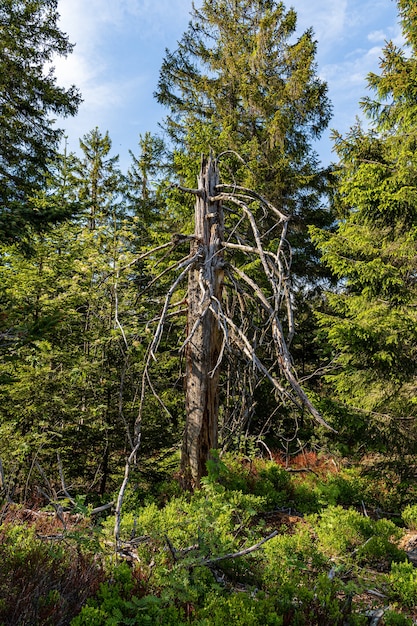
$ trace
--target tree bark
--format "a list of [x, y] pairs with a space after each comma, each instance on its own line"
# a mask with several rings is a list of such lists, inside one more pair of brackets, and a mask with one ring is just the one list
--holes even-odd
[[202, 160], [195, 206], [195, 236], [191, 245], [191, 256], [198, 254], [198, 262], [190, 269], [188, 284], [188, 338], [186, 349], [186, 424], [182, 450], [181, 470], [184, 487], [191, 489], [199, 487], [201, 477], [206, 474], [206, 466], [211, 450], [216, 448], [218, 440], [219, 380], [219, 356], [221, 352], [223, 339], [216, 312], [220, 307], [222, 292], [224, 269], [223, 251], [224, 219], [221, 202], [211, 200], [216, 194], [216, 187], [219, 181], [216, 161], [211, 158]]

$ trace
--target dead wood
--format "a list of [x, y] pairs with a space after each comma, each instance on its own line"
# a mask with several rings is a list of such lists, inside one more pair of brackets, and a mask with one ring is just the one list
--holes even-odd
[[227, 560], [238, 558], [245, 556], [254, 552], [258, 550], [267, 542], [279, 534], [279, 530], [274, 530], [271, 534], [261, 540], [257, 543], [249, 547], [236, 552], [230, 553], [217, 557], [209, 559], [202, 559], [193, 563], [186, 565], [192, 568], [196, 567], [205, 566], [210, 567], [222, 561]]
[[[186, 399], [186, 424], [183, 440], [181, 465], [183, 485], [188, 488], [198, 487], [201, 476], [205, 473], [211, 449], [218, 446], [218, 425], [220, 373], [226, 357], [239, 354], [244, 357], [247, 369], [261, 377], [267, 378], [275, 391], [276, 398], [283, 403], [291, 403], [301, 414], [305, 408], [317, 423], [334, 432], [317, 410], [303, 389], [295, 371], [289, 348], [295, 330], [291, 278], [292, 251], [287, 238], [289, 217], [255, 190], [234, 184], [219, 183], [218, 161], [211, 156], [202, 160], [197, 190], [174, 185], [181, 191], [195, 195], [195, 227], [193, 235], [173, 234], [172, 246], [190, 241], [190, 254], [177, 263], [171, 265], [162, 273], [178, 272], [167, 292], [154, 334], [149, 345], [144, 369], [138, 423], [140, 423], [146, 389], [150, 388], [163, 408], [168, 411], [152, 385], [149, 373], [150, 362], [155, 359], [174, 293], [182, 281], [188, 279], [187, 304], [187, 331], [181, 350], [185, 357]], [[242, 268], [231, 262], [226, 255], [238, 252], [258, 261], [263, 277], [259, 283]], [[225, 231], [224, 208], [230, 209], [234, 220], [230, 233]], [[268, 366], [260, 355], [259, 346], [267, 344]], [[264, 322], [261, 328], [256, 328], [253, 318], [254, 310]], [[274, 250], [267, 242], [271, 231], [274, 231]], [[269, 218], [267, 231], [261, 231], [263, 220]], [[253, 411], [255, 405], [245, 400], [245, 405]], [[233, 389], [233, 380], [228, 388]]]

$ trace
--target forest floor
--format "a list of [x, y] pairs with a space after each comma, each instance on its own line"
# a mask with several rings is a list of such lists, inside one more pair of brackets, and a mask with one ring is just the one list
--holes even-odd
[[87, 512], [76, 512], [67, 501], [19, 504], [5, 503], [0, 511], [0, 625], [5, 626], [34, 626], [140, 624], [238, 626], [274, 625], [339, 626], [351, 625], [410, 626], [417, 623], [417, 505], [401, 503], [391, 477], [375, 479], [363, 473], [363, 466], [347, 464], [331, 457], [304, 456], [288, 466], [279, 458], [269, 461], [232, 457], [219, 461], [199, 491], [192, 495], [182, 493], [174, 479], [158, 489], [138, 478], [132, 482], [122, 522], [122, 541], [116, 553], [113, 539], [114, 517], [110, 510], [94, 520]]

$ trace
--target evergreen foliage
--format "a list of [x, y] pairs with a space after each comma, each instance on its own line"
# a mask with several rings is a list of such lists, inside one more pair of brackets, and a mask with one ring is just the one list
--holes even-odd
[[[361, 102], [370, 126], [355, 125], [346, 136], [334, 135], [339, 160], [330, 190], [328, 172], [322, 172], [312, 146], [328, 122], [330, 113], [325, 84], [316, 76], [315, 44], [311, 30], [296, 38], [296, 14], [274, 0], [203, 0], [174, 52], [166, 52], [156, 97], [171, 110], [166, 122], [172, 153], [162, 139], [145, 132], [126, 172], [121, 171], [108, 134], [95, 128], [80, 140], [80, 155], [55, 153], [60, 135], [49, 116], [75, 114], [79, 101], [78, 91], [60, 89], [49, 66], [54, 54], [70, 54], [72, 47], [57, 27], [57, 0], [0, 0], [0, 572], [0, 622], [6, 626], [58, 624], [154, 624], [212, 626], [365, 625], [382, 610], [381, 626], [415, 624], [416, 570], [412, 563], [417, 524], [416, 427], [417, 91], [417, 9], [411, 0], [397, 0], [406, 45], [400, 48], [390, 41], [384, 49], [380, 73], [367, 77], [372, 94]], [[152, 327], [159, 322], [173, 273], [190, 260], [190, 202], [167, 181], [172, 178], [193, 187], [201, 153], [215, 148], [225, 181], [255, 188], [291, 218], [288, 235], [294, 251], [293, 297], [298, 305], [293, 357], [308, 378], [320, 358], [331, 362], [314, 392], [325, 419], [338, 429], [334, 444], [345, 454], [360, 451], [362, 463], [307, 451], [299, 439], [310, 435], [299, 412], [271, 391], [270, 381], [243, 366], [238, 349], [230, 349], [220, 380], [221, 439], [226, 453], [212, 450], [200, 489], [186, 494], [178, 483], [178, 445], [184, 425], [183, 364], [177, 349], [184, 341], [187, 289], [180, 287], [173, 297], [155, 362], [148, 347]], [[244, 329], [255, 351], [275, 374], [281, 371], [268, 334], [272, 299], [293, 333], [281, 296], [272, 289], [255, 248], [259, 228], [266, 257], [281, 250], [276, 222], [262, 212], [260, 199], [253, 195], [247, 200], [256, 228], [226, 199], [223, 306], [231, 323]], [[111, 505], [93, 511], [93, 505], [116, 500], [126, 457], [131, 453], [138, 431], [141, 444], [124, 499], [117, 545]], [[311, 317], [311, 297], [320, 293], [321, 279], [330, 269], [337, 285], [320, 299], [319, 334]], [[337, 223], [322, 207], [324, 193], [333, 194]], [[324, 264], [306, 236], [308, 224]], [[310, 440], [316, 450], [324, 440]], [[303, 452], [293, 459], [294, 446]]]
[[345, 137], [336, 134], [336, 147], [340, 160], [337, 176], [337, 201], [339, 220], [336, 231], [331, 234], [315, 229], [313, 235], [323, 255], [323, 259], [339, 280], [339, 289], [328, 294], [327, 305], [318, 316], [323, 333], [333, 348], [339, 369], [328, 377], [342, 401], [361, 411], [358, 420], [368, 420], [368, 438], [375, 437], [375, 423], [379, 433], [376, 444], [387, 453], [416, 454], [416, 404], [415, 393], [417, 336], [415, 262], [417, 256], [416, 219], [417, 213], [415, 173], [416, 169], [417, 111], [415, 99], [417, 58], [416, 17], [414, 2], [399, 2], [405, 41], [404, 49], [400, 49], [390, 42], [385, 47], [381, 61], [381, 74], [370, 74], [367, 81], [375, 96], [363, 99], [362, 106], [370, 121], [370, 129], [364, 129], [357, 123]]
[[115, 448], [123, 447], [128, 430], [127, 423], [129, 411], [122, 400], [133, 397], [130, 352], [137, 353], [138, 347], [126, 346], [126, 333], [137, 332], [136, 318], [139, 312], [133, 309], [136, 296], [133, 284], [125, 274], [118, 275], [118, 268], [130, 261], [131, 221], [122, 205], [122, 178], [114, 157], [109, 157], [111, 146], [110, 138], [95, 129], [82, 140], [82, 147], [85, 157], [80, 160], [71, 156], [68, 175], [71, 181], [71, 195], [80, 205], [80, 217], [51, 229], [45, 234], [32, 234], [32, 254], [28, 257], [16, 246], [4, 246], [2, 253], [2, 299], [8, 309], [2, 320], [3, 341], [2, 380], [2, 449], [0, 453], [6, 463], [18, 462], [24, 474], [35, 459], [56, 468], [56, 452], [60, 452], [68, 478], [93, 480], [100, 493], [104, 493]]
[[275, 0], [218, 0], [203, 2], [201, 9], [193, 8], [192, 18], [175, 51], [167, 50], [161, 69], [156, 98], [171, 111], [166, 120], [166, 129], [178, 151], [173, 155], [178, 177], [193, 187], [200, 154], [228, 152], [229, 182], [233, 171], [233, 181], [261, 193], [278, 208], [292, 218], [289, 239], [294, 249], [296, 273], [303, 279], [316, 277], [318, 259], [306, 240], [305, 224], [325, 225], [329, 220], [328, 212], [321, 210], [321, 195], [325, 190], [326, 174], [320, 170], [317, 156], [313, 148], [313, 141], [321, 136], [330, 119], [331, 108], [327, 95], [327, 85], [317, 76], [315, 63], [316, 45], [312, 31], [308, 30], [296, 39], [296, 13]]
[[56, 55], [67, 56], [73, 49], [65, 35], [58, 28], [57, 0], [1, 0], [0, 5], [0, 239], [10, 241], [23, 236], [29, 225], [41, 227], [52, 221], [56, 221], [68, 215], [68, 206], [63, 207], [57, 202], [45, 206], [36, 201], [37, 193], [46, 191], [45, 177], [55, 157], [62, 131], [56, 128], [52, 116], [74, 115], [81, 100], [79, 93], [74, 86], [67, 90], [57, 85], [51, 64]]

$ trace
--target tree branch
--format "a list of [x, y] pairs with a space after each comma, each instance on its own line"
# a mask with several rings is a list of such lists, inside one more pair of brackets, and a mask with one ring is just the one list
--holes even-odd
[[117, 551], [120, 545], [120, 532], [121, 514], [124, 496], [125, 491], [128, 484], [130, 474], [130, 470], [131, 466], [134, 462], [138, 451], [140, 446], [141, 437], [139, 432], [137, 439], [136, 444], [126, 461], [125, 468], [124, 478], [121, 486], [119, 492], [116, 505], [115, 514], [114, 537], [115, 538], [116, 550]]
[[205, 566], [210, 567], [215, 564], [225, 560], [239, 558], [245, 556], [254, 552], [261, 548], [264, 544], [279, 534], [279, 530], [275, 530], [269, 535], [257, 543], [245, 549], [232, 553], [210, 559], [202, 559], [192, 564], [187, 564], [187, 566], [192, 568], [196, 567]]

